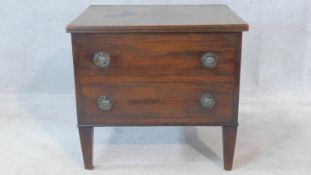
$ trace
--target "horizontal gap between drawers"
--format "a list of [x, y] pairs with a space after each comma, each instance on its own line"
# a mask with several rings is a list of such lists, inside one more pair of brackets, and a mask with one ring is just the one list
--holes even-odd
[[234, 83], [234, 81], [219, 82], [215, 81], [216, 82], [132, 82], [112, 83], [99, 83], [101, 82], [95, 83], [82, 83], [79, 85], [83, 87], [96, 86], [121, 86], [119, 85], [126, 86], [145, 85], [160, 84], [180, 84], [197, 85], [215, 85], [220, 84], [233, 85]]

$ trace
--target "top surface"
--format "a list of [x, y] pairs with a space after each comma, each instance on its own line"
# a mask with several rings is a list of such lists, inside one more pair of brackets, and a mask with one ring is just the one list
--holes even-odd
[[127, 31], [139, 32], [176, 31], [244, 31], [248, 30], [248, 24], [245, 22], [238, 16], [226, 5], [90, 5], [83, 13], [67, 26], [67, 32], [77, 33], [120, 32], [129, 32]]

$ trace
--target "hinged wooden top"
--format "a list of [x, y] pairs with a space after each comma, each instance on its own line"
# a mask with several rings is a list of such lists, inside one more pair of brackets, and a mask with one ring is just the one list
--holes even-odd
[[226, 5], [91, 5], [77, 18], [67, 26], [66, 31], [72, 33], [107, 33], [130, 32], [207, 32], [229, 32], [248, 31], [248, 24], [239, 17]]

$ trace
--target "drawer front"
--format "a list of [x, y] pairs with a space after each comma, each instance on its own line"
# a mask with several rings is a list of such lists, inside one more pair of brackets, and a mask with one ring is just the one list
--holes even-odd
[[[235, 33], [211, 33], [193, 34], [189, 33], [171, 34], [157, 34], [78, 34], [77, 38], [79, 48], [78, 55], [75, 59], [75, 63], [79, 72], [79, 79], [82, 84], [97, 83], [139, 83], [162, 82], [234, 82], [235, 57], [239, 49], [237, 46], [239, 35]], [[97, 66], [94, 62], [94, 55], [99, 52], [103, 52], [110, 56], [109, 65], [103, 67]], [[202, 58], [205, 53], [212, 55], [216, 64], [215, 67], [207, 67], [203, 63]]]
[[[215, 83], [203, 84], [165, 83], [167, 84], [156, 83], [134, 84], [123, 84], [122, 86], [97, 84], [95, 85], [83, 85], [81, 91], [82, 109], [78, 118], [80, 124], [101, 125], [208, 125], [215, 125], [235, 122], [232, 116], [233, 102], [233, 91], [232, 84], [228, 83], [216, 84]], [[108, 105], [108, 108], [100, 109], [100, 104], [97, 99], [102, 96], [107, 96], [111, 101], [111, 106]], [[207, 106], [204, 100], [203, 94], [210, 94], [209, 98], [213, 99], [215, 104], [208, 103]]]

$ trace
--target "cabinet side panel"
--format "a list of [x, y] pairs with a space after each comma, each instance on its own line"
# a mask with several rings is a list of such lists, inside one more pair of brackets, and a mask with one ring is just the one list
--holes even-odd
[[233, 96], [232, 119], [233, 119], [232, 123], [234, 124], [238, 124], [238, 116], [239, 100], [240, 82], [240, 78], [241, 60], [241, 55], [242, 37], [242, 32], [238, 32], [240, 33], [237, 33], [237, 40], [235, 48], [235, 59], [234, 79], [233, 92]]
[[76, 105], [76, 110], [78, 122], [79, 124], [79, 119], [81, 118], [82, 112], [82, 106], [81, 91], [80, 80], [79, 75], [80, 73], [78, 65], [79, 65], [79, 44], [78, 39], [79, 41], [79, 35], [74, 33], [71, 34], [72, 47], [73, 61], [74, 71], [75, 87]]

